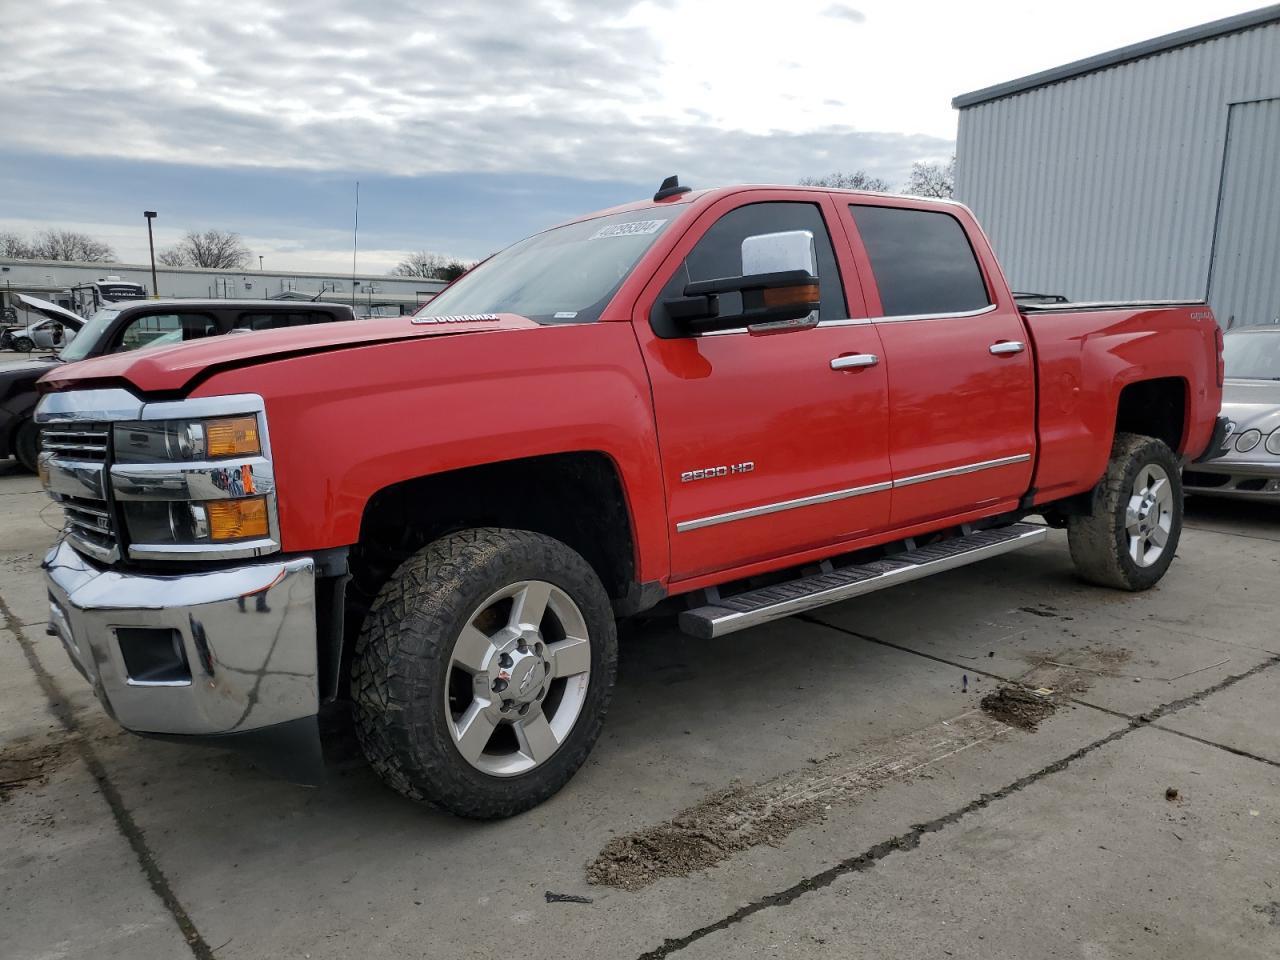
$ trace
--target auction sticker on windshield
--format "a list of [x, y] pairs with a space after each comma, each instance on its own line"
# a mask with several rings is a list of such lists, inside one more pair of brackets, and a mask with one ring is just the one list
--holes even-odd
[[655, 233], [666, 223], [667, 219], [635, 221], [604, 226], [589, 238], [593, 240], [610, 237], [623, 236], [648, 235]]

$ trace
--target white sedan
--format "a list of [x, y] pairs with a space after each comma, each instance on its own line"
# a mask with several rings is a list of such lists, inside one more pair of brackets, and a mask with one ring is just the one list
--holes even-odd
[[32, 320], [24, 326], [13, 328], [7, 332], [6, 340], [11, 348], [20, 352], [30, 352], [36, 349], [60, 349], [73, 339], [84, 323], [84, 318], [53, 303], [23, 294], [16, 294], [15, 298], [30, 317], [32, 313], [39, 315], [40, 319]]

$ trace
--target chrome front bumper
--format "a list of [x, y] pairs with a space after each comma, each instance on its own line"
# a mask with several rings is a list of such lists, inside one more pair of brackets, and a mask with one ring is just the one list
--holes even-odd
[[[315, 716], [319, 710], [315, 569], [311, 557], [253, 563], [213, 571], [161, 576], [126, 573], [97, 567], [61, 540], [44, 560], [50, 603], [50, 632], [61, 639], [77, 669], [87, 678], [104, 707], [126, 728], [137, 733], [208, 736], [244, 733]], [[153, 643], [157, 656], [147, 653], [147, 643]]]
[[1184, 471], [1183, 480], [1184, 491], [1191, 494], [1263, 502], [1280, 502], [1280, 460], [1261, 462], [1225, 458], [1203, 463], [1188, 465]]

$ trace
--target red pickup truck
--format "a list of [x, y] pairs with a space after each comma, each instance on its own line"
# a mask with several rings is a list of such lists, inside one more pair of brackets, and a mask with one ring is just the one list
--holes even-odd
[[1100, 585], [1138, 591], [1158, 582], [1173, 559], [1182, 521], [1181, 466], [1220, 449], [1221, 335], [1204, 303], [1018, 304], [972, 214], [955, 203], [813, 188], [746, 186], [693, 193], [670, 179], [652, 199], [584, 217], [523, 240], [470, 270], [414, 316], [263, 332], [86, 361], [50, 372], [43, 383], [41, 475], [68, 515], [65, 534], [46, 559], [51, 625], [108, 710], [130, 731], [270, 750], [277, 760], [318, 762], [325, 717], [348, 710], [364, 753], [383, 779], [405, 795], [478, 819], [515, 814], [554, 794], [582, 763], [600, 732], [614, 681], [617, 619], [669, 602], [685, 632], [706, 639], [1030, 545], [1047, 535], [1029, 514], [1066, 529], [1079, 575]]

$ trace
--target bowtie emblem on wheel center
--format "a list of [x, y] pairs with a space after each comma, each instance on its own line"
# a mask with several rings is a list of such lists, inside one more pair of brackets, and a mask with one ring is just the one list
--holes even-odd
[[543, 672], [540, 658], [532, 656], [523, 658], [513, 667], [512, 678], [512, 685], [518, 697], [525, 698], [532, 692], [531, 687], [540, 680]]
[[544, 689], [548, 671], [546, 660], [538, 653], [533, 645], [527, 645], [524, 652], [514, 649], [504, 654], [498, 666], [494, 687], [506, 705], [517, 705], [531, 703], [537, 700]]

